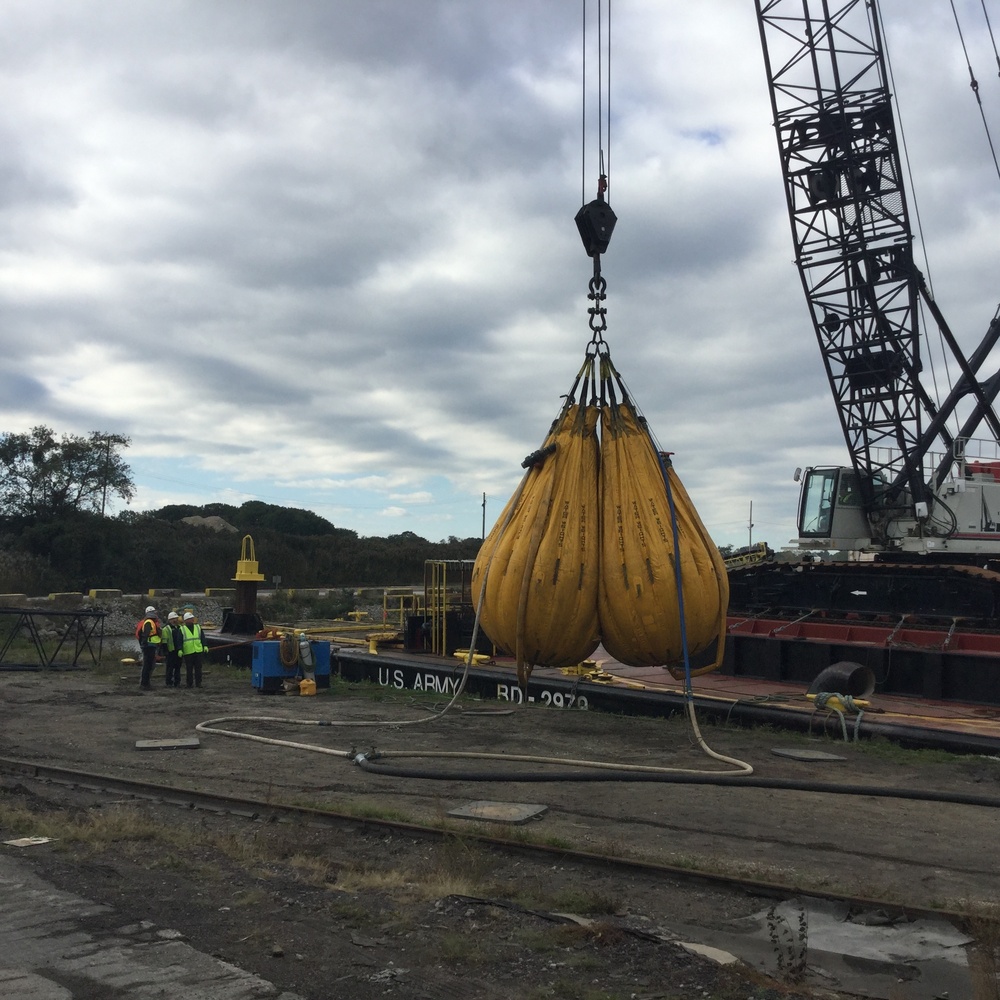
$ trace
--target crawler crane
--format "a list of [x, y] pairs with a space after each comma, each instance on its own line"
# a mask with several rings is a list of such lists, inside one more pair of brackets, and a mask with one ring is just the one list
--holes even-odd
[[[1000, 468], [1000, 423], [994, 405], [1000, 385], [991, 354], [1000, 336], [1000, 310], [994, 314], [979, 345], [966, 357], [917, 267], [877, 0], [755, 0], [797, 266], [850, 458], [849, 466], [805, 468], [801, 480], [795, 560], [745, 561], [731, 570], [730, 633], [737, 670], [807, 679], [836, 658], [867, 662], [889, 683], [890, 665], [902, 663], [891, 682], [896, 690], [935, 697], [1000, 702]], [[923, 319], [940, 340], [955, 384], [939, 402], [925, 384]], [[774, 640], [774, 648], [745, 644], [740, 637]], [[803, 640], [814, 645], [796, 653], [784, 640]]]

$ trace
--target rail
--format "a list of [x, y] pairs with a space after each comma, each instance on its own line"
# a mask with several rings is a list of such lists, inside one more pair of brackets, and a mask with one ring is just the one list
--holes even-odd
[[[361, 829], [378, 830], [438, 841], [453, 841], [457, 833], [451, 826], [433, 826], [351, 814], [177, 787], [9, 758], [0, 758], [0, 773], [22, 780], [63, 785], [97, 795], [125, 796], [189, 810], [199, 809], [256, 822], [287, 822], [323, 826], [343, 832]], [[859, 896], [831, 890], [808, 889], [758, 879], [660, 863], [505, 838], [463, 829], [462, 840], [509, 854], [565, 864], [574, 863], [608, 872], [629, 872], [676, 882], [740, 890], [765, 897], [786, 898], [789, 894], [881, 911], [890, 918], [913, 919], [917, 917], [963, 919], [968, 914], [943, 908], [902, 905], [891, 900]]]

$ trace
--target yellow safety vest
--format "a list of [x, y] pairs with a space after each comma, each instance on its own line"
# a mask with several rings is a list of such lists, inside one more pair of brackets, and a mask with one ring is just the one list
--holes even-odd
[[181, 649], [179, 639], [181, 639], [180, 632], [180, 626], [174, 626], [167, 624], [162, 627], [162, 633], [163, 641], [169, 651], [180, 653]]
[[160, 644], [162, 641], [160, 627], [156, 620], [151, 618], [148, 618], [143, 621], [141, 629], [141, 634], [145, 633], [147, 623], [151, 624], [151, 629], [145, 641], [149, 644]]
[[204, 652], [206, 648], [203, 643], [201, 626], [196, 623], [193, 626], [181, 625], [181, 633], [183, 637], [182, 655], [186, 655]]

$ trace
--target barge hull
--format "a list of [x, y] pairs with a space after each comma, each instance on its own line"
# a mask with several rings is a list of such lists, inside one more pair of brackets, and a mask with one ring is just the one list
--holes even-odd
[[[960, 753], [995, 754], [1000, 750], [1000, 711], [969, 705], [947, 705], [911, 698], [878, 697], [874, 709], [856, 718], [841, 719], [836, 713], [816, 710], [803, 685], [714, 674], [698, 678], [692, 700], [699, 718], [745, 725], [767, 725], [839, 739], [857, 736], [883, 738], [914, 748], [938, 748]], [[488, 701], [512, 705], [529, 704], [564, 711], [594, 711], [665, 718], [685, 711], [686, 697], [682, 685], [672, 683], [669, 673], [659, 668], [614, 667], [611, 681], [601, 683], [554, 668], [535, 668], [524, 692], [518, 687], [514, 665], [501, 662], [469, 668], [464, 691]], [[332, 673], [349, 682], [367, 682], [400, 690], [422, 691], [449, 698], [457, 691], [465, 671], [464, 663], [388, 649], [375, 655], [360, 650], [343, 647], [332, 652]]]

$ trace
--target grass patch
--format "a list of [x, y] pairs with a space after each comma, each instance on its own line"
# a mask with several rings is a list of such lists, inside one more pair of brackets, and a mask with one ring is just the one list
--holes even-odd
[[341, 871], [337, 885], [342, 891], [353, 892], [368, 890], [379, 890], [391, 893], [408, 891], [414, 887], [413, 874], [407, 871], [394, 868], [376, 869], [365, 866], [354, 868], [346, 868]]
[[313, 885], [326, 886], [332, 881], [331, 874], [333, 866], [328, 860], [312, 855], [297, 853], [288, 858], [286, 863], [296, 872], [303, 881]]
[[342, 589], [328, 592], [326, 596], [315, 596], [299, 595], [285, 591], [278, 591], [259, 599], [258, 610], [268, 623], [282, 622], [327, 621], [344, 618], [347, 613], [356, 610], [357, 601], [352, 590]]
[[382, 924], [381, 918], [376, 914], [371, 913], [362, 905], [351, 899], [339, 897], [335, 897], [325, 906], [328, 913], [349, 927], [358, 928], [369, 926], [374, 923]]
[[589, 892], [581, 890], [567, 890], [557, 894], [553, 898], [552, 908], [562, 912], [570, 912], [583, 915], [610, 915], [619, 911], [622, 905], [620, 899], [597, 892]]
[[336, 884], [338, 888], [347, 891], [378, 890], [414, 901], [431, 901], [454, 895], [489, 896], [499, 892], [496, 874], [498, 859], [477, 845], [454, 837], [442, 849], [431, 851], [420, 868], [378, 867], [365, 865], [342, 868], [338, 873]]
[[381, 805], [368, 801], [348, 801], [341, 806], [339, 811], [347, 815], [363, 819], [373, 819], [399, 823], [407, 823], [416, 824], [417, 820], [411, 815], [397, 808]]
[[546, 893], [542, 891], [534, 891], [518, 896], [518, 902], [528, 908], [564, 913], [571, 913], [582, 916], [611, 916], [622, 908], [621, 899], [598, 892], [591, 892], [584, 890], [567, 889], [553, 893]]
[[942, 764], [952, 764], [959, 763], [967, 759], [962, 755], [943, 750], [926, 748], [910, 749], [883, 737], [878, 737], [850, 744], [859, 755], [872, 759], [895, 763], [907, 763], [913, 765]]
[[232, 906], [240, 908], [247, 907], [256, 907], [260, 906], [266, 902], [268, 898], [267, 893], [260, 889], [255, 888], [253, 889], [241, 890], [233, 894], [232, 899]]
[[357, 868], [343, 870], [338, 874], [337, 888], [349, 892], [375, 890], [417, 901], [430, 901], [453, 895], [482, 895], [489, 892], [491, 884], [462, 872], [435, 868], [419, 872], [396, 868], [377, 869]]
[[89, 673], [93, 676], [106, 679], [125, 677], [130, 681], [139, 682], [141, 663], [140, 654], [136, 653], [132, 658], [137, 662], [133, 664], [124, 664], [120, 661], [127, 656], [120, 651], [112, 655], [109, 650], [105, 649], [100, 660], [89, 667]]
[[36, 810], [19, 803], [6, 801], [0, 794], [0, 828], [14, 836], [41, 836], [53, 838], [63, 846], [70, 845], [93, 853], [113, 849], [123, 853], [140, 849], [144, 858], [149, 858], [149, 847], [154, 846], [161, 853], [147, 863], [169, 867], [187, 866], [190, 870], [208, 869], [203, 862], [183, 859], [183, 852], [215, 850], [237, 863], [247, 867], [273, 860], [275, 851], [267, 836], [260, 838], [261, 830], [255, 828], [249, 836], [237, 836], [196, 829], [185, 823], [165, 823], [148, 815], [133, 805], [115, 805], [76, 811], [56, 809]]
[[216, 868], [210, 865], [173, 850], [167, 850], [166, 852], [148, 862], [148, 866], [152, 869], [177, 872], [196, 878], [199, 882], [218, 881], [222, 877]]
[[547, 834], [536, 838], [528, 838], [531, 842], [535, 842], [543, 846], [549, 847], [562, 850], [578, 850], [578, 845], [570, 839], [551, 834]]
[[437, 954], [439, 960], [446, 964], [472, 966], [492, 964], [493, 954], [488, 944], [476, 935], [456, 932], [449, 932], [440, 936], [436, 942]]
[[273, 860], [274, 856], [273, 846], [269, 843], [262, 845], [261, 840], [270, 841], [270, 836], [261, 837], [262, 830], [254, 827], [249, 836], [237, 836], [231, 833], [210, 835], [206, 837], [205, 842], [236, 863], [247, 866]]
[[[595, 921], [588, 925], [571, 923], [531, 928], [521, 928], [515, 932], [515, 941], [519, 947], [537, 953], [574, 951], [596, 945], [620, 944], [627, 937], [626, 932], [612, 924], [602, 921]], [[589, 951], [585, 954], [571, 956], [565, 960], [567, 964], [579, 969], [595, 968], [603, 964], [598, 955]]]
[[171, 842], [179, 846], [190, 846], [195, 839], [183, 830], [165, 830], [132, 806], [118, 806], [73, 813], [63, 810], [40, 812], [33, 811], [21, 804], [13, 804], [0, 801], [0, 827], [11, 831], [18, 836], [44, 836], [98, 850], [124, 842]]
[[514, 931], [513, 939], [517, 946], [527, 951], [542, 954], [556, 950], [559, 946], [556, 942], [551, 927], [521, 927]]
[[[630, 992], [608, 991], [590, 986], [585, 986], [560, 978], [549, 985], [542, 987], [534, 987], [525, 994], [525, 1000], [550, 1000], [550, 998], [561, 998], [561, 1000], [625, 1000], [638, 994]], [[665, 1000], [676, 1000], [672, 994], [658, 993], [652, 995]], [[678, 995], [677, 1000], [682, 1000]]]

